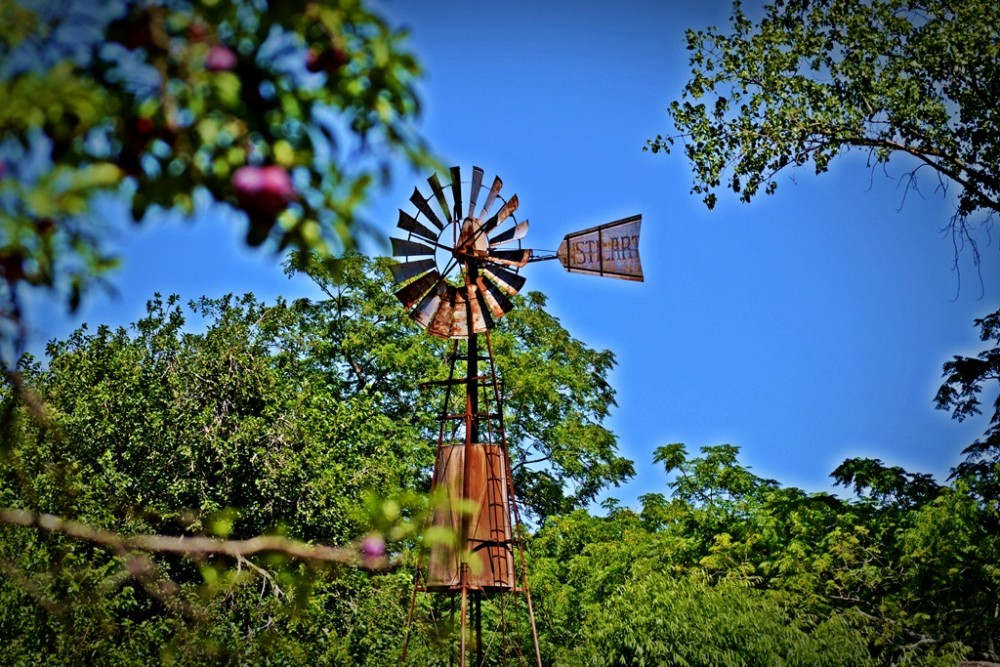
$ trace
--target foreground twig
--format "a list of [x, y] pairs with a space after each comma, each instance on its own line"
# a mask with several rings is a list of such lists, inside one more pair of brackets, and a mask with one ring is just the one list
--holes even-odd
[[308, 544], [279, 536], [259, 536], [244, 540], [229, 540], [200, 536], [182, 536], [148, 535], [125, 536], [111, 531], [100, 529], [78, 521], [63, 519], [54, 515], [13, 508], [0, 508], [0, 523], [35, 528], [101, 545], [117, 552], [140, 551], [155, 553], [168, 553], [190, 556], [206, 555], [225, 556], [237, 559], [264, 553], [276, 553], [300, 560], [328, 562], [357, 565], [372, 570], [387, 570], [393, 565], [384, 557], [360, 557], [357, 551], [351, 548]]

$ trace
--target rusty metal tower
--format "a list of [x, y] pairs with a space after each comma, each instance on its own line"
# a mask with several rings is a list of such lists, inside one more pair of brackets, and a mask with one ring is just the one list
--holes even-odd
[[[542, 666], [521, 537], [521, 525], [507, 446], [501, 390], [494, 361], [489, 330], [514, 306], [509, 297], [519, 292], [526, 281], [519, 271], [530, 262], [558, 259], [568, 271], [639, 281], [643, 279], [638, 250], [641, 214], [566, 235], [556, 253], [538, 253], [521, 245], [528, 229], [528, 221], [517, 222], [518, 196], [502, 197], [502, 180], [497, 176], [487, 189], [482, 168], [474, 167], [468, 186], [468, 205], [463, 205], [463, 184], [459, 167], [450, 168], [451, 184], [443, 185], [436, 173], [427, 180], [432, 194], [425, 198], [416, 187], [409, 200], [417, 208], [414, 216], [400, 209], [398, 227], [406, 238], [391, 238], [393, 256], [403, 259], [392, 267], [396, 295], [414, 320], [434, 336], [452, 340], [449, 378], [427, 383], [445, 387], [431, 493], [441, 501], [432, 514], [433, 525], [453, 540], [436, 542], [422, 554], [409, 611], [401, 663], [406, 661], [417, 592], [426, 592], [449, 597], [458, 611], [458, 665], [465, 667], [469, 651], [470, 615], [474, 632], [475, 665], [484, 665], [489, 650], [505, 665], [510, 659]], [[507, 627], [519, 611], [510, 596], [523, 599], [535, 654], [524, 657], [520, 641], [508, 642]], [[496, 597], [499, 641], [483, 646], [481, 600]], [[480, 209], [477, 204], [484, 190], [486, 199]]]

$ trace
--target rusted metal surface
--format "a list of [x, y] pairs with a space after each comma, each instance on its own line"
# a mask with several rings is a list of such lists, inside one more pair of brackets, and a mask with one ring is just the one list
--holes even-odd
[[453, 166], [450, 170], [452, 194], [453, 206], [451, 220], [462, 220], [462, 196], [460, 166]]
[[444, 217], [445, 222], [452, 222], [452, 213], [443, 189], [437, 174], [435, 173], [428, 178], [428, 182], [432, 189], [433, 194]]
[[[460, 167], [450, 168], [451, 183], [444, 186], [436, 172], [427, 179], [432, 194], [426, 197], [416, 188], [409, 199], [419, 212], [415, 216], [400, 209], [397, 227], [406, 233], [406, 238], [390, 238], [393, 255], [406, 260], [392, 267], [393, 277], [398, 287], [395, 292], [414, 320], [434, 335], [445, 338], [462, 339], [488, 330], [513, 307], [508, 297], [519, 292], [525, 280], [516, 271], [531, 259], [531, 251], [519, 247], [528, 230], [528, 221], [518, 222], [513, 216], [519, 205], [516, 193], [506, 200], [499, 196], [504, 182], [498, 177], [494, 178], [478, 218], [473, 216], [483, 185], [483, 170], [477, 166], [472, 169], [472, 179], [469, 185], [468, 216], [460, 218], [463, 207], [463, 187]], [[493, 239], [486, 236], [496, 229]]]
[[483, 169], [474, 165], [473, 170], [472, 181], [470, 189], [470, 200], [467, 217], [474, 217], [475, 209], [484, 173]]
[[488, 249], [488, 241], [482, 229], [482, 225], [478, 220], [471, 218], [466, 218], [462, 224], [461, 231], [455, 249], [456, 253], [463, 256], [474, 256], [480, 253], [485, 254]]
[[439, 301], [435, 303], [433, 311], [428, 314], [430, 321], [426, 324], [418, 320], [418, 322], [428, 330], [432, 334], [443, 338], [450, 337], [451, 323], [455, 306], [455, 295], [453, 290], [448, 290], [442, 285], [442, 293]]
[[488, 261], [516, 267], [524, 267], [530, 259], [532, 254], [531, 249], [522, 249], [520, 250], [500, 250], [492, 251], [489, 256]]
[[500, 225], [512, 215], [517, 210], [519, 203], [517, 195], [515, 194], [501, 206], [497, 213], [483, 224], [483, 233], [488, 233]]
[[[437, 472], [433, 485], [444, 498], [434, 514], [434, 525], [448, 530], [454, 535], [460, 535], [463, 524], [462, 509], [468, 510], [464, 543], [435, 543], [430, 550], [426, 587], [431, 590], [460, 590], [462, 554], [466, 549], [469, 565], [466, 581], [469, 590], [511, 591], [517, 588], [514, 566], [513, 541], [507, 487], [506, 468], [499, 445], [477, 443], [468, 447], [463, 444], [450, 444], [438, 448]], [[464, 473], [468, 473], [468, 494], [463, 497]]]
[[638, 281], [643, 281], [643, 276], [639, 253], [639, 239], [641, 223], [641, 214], [599, 226], [567, 234], [561, 244], [556, 255], [565, 268], [571, 272]]
[[[482, 333], [492, 326], [492, 319], [482, 306], [478, 295], [478, 291], [475, 285], [471, 284], [464, 288], [459, 288], [459, 292], [467, 306], [467, 318], [471, 318], [467, 325], [471, 327], [471, 332], [477, 334]], [[462, 337], [470, 335], [468, 329]]]
[[409, 310], [439, 281], [440, 277], [437, 271], [433, 271], [407, 284], [394, 292], [405, 308]]
[[499, 319], [513, 308], [513, 304], [502, 290], [492, 283], [480, 276], [478, 283], [480, 291], [490, 311], [495, 319]]
[[508, 230], [489, 239], [489, 246], [496, 246], [520, 240], [526, 236], [529, 224], [528, 220], [524, 220]]
[[427, 293], [414, 308], [409, 315], [422, 327], [427, 328], [432, 324], [432, 320], [440, 310], [447, 293], [447, 286], [442, 282], [438, 282], [436, 287]]
[[479, 219], [483, 219], [492, 207], [502, 187], [502, 181], [497, 175], [494, 180], [483, 207], [478, 217]]
[[525, 277], [497, 266], [483, 268], [482, 274], [492, 283], [509, 295], [517, 294], [523, 286], [525, 282]]

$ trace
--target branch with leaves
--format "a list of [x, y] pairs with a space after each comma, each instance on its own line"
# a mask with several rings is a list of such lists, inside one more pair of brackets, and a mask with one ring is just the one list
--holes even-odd
[[270, 240], [277, 248], [296, 247], [329, 258], [355, 246], [357, 239], [376, 234], [357, 214], [376, 183], [388, 181], [393, 159], [428, 168], [434, 163], [414, 124], [421, 110], [415, 87], [421, 68], [405, 44], [406, 36], [360, 0], [318, 0], [282, 2], [153, 1], [50, 0], [34, 3], [0, 0], [0, 240], [0, 326], [0, 335], [15, 336], [24, 291], [42, 290], [76, 307], [86, 291], [119, 263], [108, 243], [110, 226], [95, 206], [100, 197], [116, 196], [140, 223], [149, 212], [171, 210], [190, 215], [218, 202], [239, 210], [248, 245], [258, 246]]
[[222, 556], [238, 560], [261, 554], [277, 554], [298, 560], [355, 565], [372, 570], [388, 570], [392, 565], [384, 555], [366, 554], [357, 548], [335, 547], [310, 544], [276, 535], [264, 535], [242, 540], [230, 540], [204, 536], [139, 535], [128, 536], [94, 527], [79, 521], [64, 519], [54, 515], [13, 508], [0, 508], [0, 523], [13, 526], [30, 527], [46, 532], [63, 535], [102, 546], [120, 555], [138, 551], [160, 554], [172, 554], [190, 557]]
[[709, 208], [714, 207], [719, 189], [731, 189], [746, 203], [762, 191], [769, 195], [777, 190], [777, 173], [812, 162], [817, 174], [827, 171], [833, 158], [856, 147], [868, 151], [873, 165], [887, 163], [893, 155], [908, 155], [919, 165], [909, 171], [908, 188], [916, 187], [915, 173], [922, 165], [937, 171], [942, 178], [958, 186], [955, 215], [949, 224], [961, 239], [977, 247], [966, 222], [975, 214], [983, 214], [988, 222], [1000, 209], [1000, 88], [987, 82], [995, 81], [1000, 39], [1000, 9], [990, 1], [958, 2], [954, 0], [877, 0], [859, 3], [852, 0], [780, 0], [765, 6], [760, 20], [751, 20], [738, 0], [734, 3], [728, 32], [714, 27], [686, 32], [692, 75], [668, 111], [677, 131], [648, 141], [647, 149], [669, 153], [678, 140], [694, 169], [693, 193], [700, 194]]

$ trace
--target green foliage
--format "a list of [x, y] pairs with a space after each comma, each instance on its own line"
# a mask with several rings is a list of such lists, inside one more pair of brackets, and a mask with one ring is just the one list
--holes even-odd
[[[211, 535], [241, 539], [271, 532], [321, 544], [347, 544], [370, 528], [371, 513], [358, 512], [371, 488], [390, 498], [424, 479], [431, 449], [378, 410], [366, 392], [337, 394], [310, 378], [310, 367], [277, 362], [272, 350], [300, 316], [294, 303], [265, 307], [250, 296], [193, 302], [188, 309], [206, 324], [203, 333], [186, 333], [185, 315], [176, 298], [151, 300], [148, 314], [131, 329], [81, 331], [49, 346], [45, 367], [26, 359], [21, 377], [44, 401], [44, 423], [20, 407], [10, 428], [17, 437], [4, 442], [0, 503], [52, 512], [124, 534]], [[389, 596], [398, 608], [409, 591], [409, 575], [376, 576], [297, 564], [277, 555], [237, 560], [164, 557], [151, 561], [24, 528], [5, 527], [0, 542], [0, 561], [11, 575], [0, 586], [0, 634], [18, 639], [0, 650], [0, 662], [13, 665], [42, 654], [54, 664], [140, 664], [214, 662], [225, 664], [365, 664], [364, 643], [399, 644], [399, 617], [381, 639], [374, 622], [354, 620], [357, 601]], [[388, 536], [407, 537], [390, 529], [420, 510], [420, 504], [397, 509], [392, 521], [382, 522]], [[349, 629], [371, 625], [362, 642]]]
[[[436, 438], [441, 395], [417, 385], [444, 376], [446, 344], [426, 335], [397, 305], [386, 263], [349, 256], [335, 265], [317, 262], [308, 267], [327, 299], [265, 305], [250, 296], [199, 300], [183, 306], [177, 297], [151, 299], [146, 316], [128, 328], [84, 328], [48, 346], [44, 363], [27, 357], [0, 393], [4, 432], [0, 454], [0, 507], [27, 508], [76, 520], [123, 535], [216, 536], [242, 540], [273, 533], [309, 543], [347, 546], [373, 533], [386, 539], [391, 557], [412, 565], [424, 511]], [[0, 636], [16, 639], [0, 647], [0, 664], [28, 663], [37, 653], [53, 664], [149, 664], [167, 663], [395, 665], [413, 583], [409, 570], [376, 575], [336, 566], [297, 562], [279, 554], [235, 558], [144, 554], [107, 548], [32, 528], [0, 524]], [[541, 518], [554, 507], [581, 508], [593, 494], [631, 471], [631, 463], [617, 455], [614, 438], [601, 424], [614, 397], [605, 379], [613, 358], [570, 337], [533, 297], [520, 305], [525, 315], [493, 338], [509, 356], [509, 372], [525, 375], [508, 387], [509, 423], [520, 410], [536, 409], [534, 427], [508, 441], [520, 461], [541, 450], [551, 454], [546, 473], [568, 486], [521, 498]], [[443, 662], [428, 608], [420, 608], [410, 652], [419, 665]], [[594, 465], [563, 464], [578, 455]]]
[[1000, 55], [1000, 17], [996, 3], [986, 1], [933, 0], [929, 2], [906, 0], [778, 0], [764, 6], [760, 20], [751, 20], [739, 1], [734, 2], [728, 33], [717, 28], [686, 32], [692, 72], [680, 99], [671, 103], [669, 113], [680, 134], [656, 137], [647, 144], [651, 150], [668, 152], [678, 138], [694, 168], [694, 191], [712, 208], [720, 188], [730, 189], [746, 202], [762, 191], [770, 195], [777, 187], [776, 173], [812, 162], [817, 174], [827, 170], [833, 157], [852, 148], [864, 149], [874, 163], [886, 163], [894, 153], [912, 156], [916, 165], [909, 174], [909, 187], [916, 187], [915, 173], [925, 166], [936, 172], [942, 186], [952, 182], [959, 188], [954, 231], [967, 235], [965, 220], [977, 211], [1000, 211], [1000, 154], [996, 65]]
[[676, 578], [654, 573], [642, 579], [626, 583], [588, 618], [586, 629], [589, 639], [556, 664], [605, 666], [624, 665], [637, 667], [659, 665], [684, 667], [837, 666], [862, 667], [873, 664], [862, 636], [854, 628], [851, 619], [836, 614], [816, 624], [794, 617], [794, 612], [769, 599], [768, 595], [742, 582], [727, 580], [713, 584], [698, 576]]
[[831, 475], [839, 485], [852, 486], [855, 493], [868, 498], [877, 503], [899, 507], [919, 506], [934, 498], [940, 491], [940, 487], [929, 474], [917, 473], [909, 473], [899, 466], [885, 467], [879, 459], [852, 458], [844, 461]]
[[[952, 411], [953, 418], [962, 421], [981, 412], [980, 397], [984, 389], [984, 384], [993, 381], [1000, 383], [1000, 310], [974, 322], [980, 330], [980, 339], [985, 342], [993, 342], [994, 346], [973, 357], [955, 356], [943, 366], [945, 381], [938, 391], [935, 400], [938, 408]], [[956, 468], [955, 475], [965, 480], [979, 497], [988, 503], [1000, 497], [1000, 402], [1000, 390], [993, 401], [993, 410], [983, 439], [975, 441], [963, 451], [967, 458]]]
[[606, 379], [616, 364], [612, 351], [590, 349], [574, 338], [545, 309], [545, 296], [532, 291], [524, 297], [515, 297], [515, 307], [492, 336], [492, 345], [503, 387], [508, 442], [512, 445], [512, 461], [515, 483], [533, 514], [539, 518], [586, 506], [609, 484], [618, 485], [634, 475], [633, 462], [617, 454], [617, 437], [602, 424], [614, 403], [615, 392]]
[[[362, 0], [326, 0], [311, 2], [133, 0], [20, 3], [4, 0], [0, 4], [0, 249], [0, 305], [5, 318], [18, 318], [18, 291], [33, 286], [65, 294], [74, 309], [86, 288], [115, 265], [95, 203], [102, 192], [128, 198], [137, 223], [152, 209], [172, 209], [191, 214], [198, 201], [228, 202], [248, 214], [248, 244], [257, 245], [272, 237], [281, 248], [292, 246], [329, 256], [353, 247], [356, 237], [369, 229], [356, 215], [378, 177], [388, 178], [390, 158], [403, 155], [411, 165], [429, 166], [432, 161], [412, 125], [421, 110], [414, 85], [421, 69], [405, 45], [405, 34], [392, 28]], [[239, 168], [268, 165], [290, 176], [290, 190], [255, 196], [241, 192], [233, 176]]]
[[[690, 457], [681, 443], [658, 448], [654, 457], [667, 468], [669, 494], [645, 494], [639, 513], [612, 505], [606, 518], [577, 512], [549, 520], [531, 542], [532, 578], [547, 663], [558, 665], [894, 665], [949, 666], [973, 654], [995, 659], [998, 520], [996, 502], [983, 503], [970, 493], [966, 480], [941, 488], [924, 477], [885, 467], [875, 462], [848, 461], [855, 483], [872, 494], [843, 501], [826, 494], [809, 494], [756, 476], [738, 462], [738, 448], [728, 445], [703, 447], [700, 456]], [[914, 481], [898, 490], [896, 480]], [[890, 492], [879, 491], [887, 480]]]
[[[614, 403], [614, 392], [606, 378], [616, 363], [610, 350], [593, 350], [571, 336], [545, 309], [545, 297], [535, 292], [513, 298], [516, 306], [491, 333], [493, 351], [502, 385], [507, 437], [519, 499], [537, 519], [588, 505], [603, 488], [626, 481], [634, 472], [632, 462], [618, 454], [616, 437], [603, 423]], [[318, 327], [312, 335], [321, 347], [306, 353], [321, 359], [330, 354], [339, 354], [336, 379], [326, 378], [344, 389], [349, 387], [375, 395], [380, 413], [412, 425], [419, 438], [436, 443], [439, 425], [435, 418], [445, 402], [443, 388], [417, 389], [421, 382], [448, 377], [445, 359], [451, 345], [425, 333], [407, 317], [390, 290], [389, 260], [366, 262], [351, 257], [332, 267], [295, 256], [289, 261], [289, 271], [301, 263], [329, 298], [303, 308]]]
[[[605, 516], [592, 516], [579, 489], [614, 484], [627, 462], [617, 458], [613, 436], [598, 432], [614, 397], [604, 378], [614, 358], [570, 338], [542, 308], [542, 298], [530, 294], [490, 337], [507, 374], [519, 374], [505, 389], [510, 424], [531, 413], [531, 428], [512, 428], [510, 443], [517, 461], [548, 455], [540, 471], [559, 483], [541, 489], [528, 485], [524, 499], [538, 517], [538, 530], [525, 538], [542, 654], [547, 665], [595, 665], [952, 667], [961, 658], [997, 659], [1000, 521], [997, 497], [984, 494], [995, 482], [996, 450], [971, 448], [948, 484], [867, 458], [846, 460], [832, 475], [857, 495], [849, 500], [783, 487], [742, 465], [736, 445], [705, 446], [693, 455], [679, 442], [656, 449], [653, 460], [665, 466], [665, 491], [645, 494], [635, 511], [608, 500]], [[335, 264], [303, 262], [327, 298], [266, 306], [251, 297], [198, 300], [183, 308], [176, 297], [152, 299], [146, 316], [129, 329], [82, 329], [48, 346], [45, 364], [26, 357], [0, 394], [0, 505], [52, 512], [124, 535], [223, 536], [236, 540], [271, 533], [320, 544], [350, 544], [377, 534], [397, 561], [412, 566], [426, 503], [411, 492], [427, 489], [441, 395], [418, 383], [443, 376], [448, 343], [426, 336], [395, 303], [385, 262], [349, 257]], [[5, 522], [0, 536], [0, 664], [160, 664], [391, 665], [400, 654], [413, 581], [409, 568], [375, 575], [343, 564], [325, 566], [275, 553], [231, 559], [215, 556], [148, 554]], [[419, 597], [408, 652], [412, 664], [446, 665], [453, 626], [446, 597]], [[942, 393], [971, 413], [992, 374], [979, 363], [963, 374], [966, 359], [992, 361], [992, 351], [947, 362]], [[511, 643], [531, 647], [523, 622], [508, 635]], [[502, 611], [487, 600], [483, 628], [493, 627]], [[978, 321], [986, 341], [995, 339], [994, 315]], [[563, 463], [573, 456], [589, 457], [583, 471]], [[595, 437], [562, 441], [563, 432]]]

